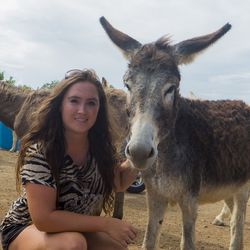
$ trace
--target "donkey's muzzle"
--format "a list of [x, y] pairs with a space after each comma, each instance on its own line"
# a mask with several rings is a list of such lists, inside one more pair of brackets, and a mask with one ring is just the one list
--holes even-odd
[[134, 144], [129, 142], [125, 150], [126, 157], [133, 163], [134, 167], [141, 169], [144, 169], [148, 167], [150, 161], [150, 163], [154, 161], [156, 154], [154, 147], [150, 145], [140, 144], [142, 143], [136, 143]]

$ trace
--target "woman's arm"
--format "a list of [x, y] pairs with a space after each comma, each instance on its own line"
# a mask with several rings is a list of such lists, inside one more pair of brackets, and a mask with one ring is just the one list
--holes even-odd
[[133, 241], [136, 236], [136, 230], [129, 224], [123, 221], [116, 219], [107, 217], [95, 216], [91, 216], [79, 214], [63, 210], [56, 210], [56, 190], [53, 188], [38, 184], [27, 183], [25, 186], [26, 192], [27, 194], [28, 206], [31, 217], [34, 224], [40, 231], [51, 232], [63, 232], [67, 231], [82, 232], [104, 232], [110, 235], [110, 236], [121, 244], [125, 246], [125, 241]]
[[115, 188], [115, 192], [122, 192], [126, 191], [129, 186], [133, 183], [136, 178], [138, 174], [138, 170], [132, 166], [130, 162], [127, 160], [121, 164], [121, 166], [116, 167], [114, 172], [114, 176], [115, 180], [114, 179]]

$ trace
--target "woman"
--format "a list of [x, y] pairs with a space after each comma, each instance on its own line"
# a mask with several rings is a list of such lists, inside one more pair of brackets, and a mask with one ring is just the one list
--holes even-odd
[[1, 225], [3, 250], [36, 249], [82, 249], [127, 249], [128, 244], [135, 240], [136, 234], [136, 229], [128, 223], [111, 217], [100, 216], [102, 209], [106, 214], [111, 211], [113, 201], [112, 190], [119, 191], [125, 191], [136, 177], [137, 171], [130, 167], [127, 161], [119, 167], [114, 168], [118, 163], [115, 149], [112, 142], [107, 114], [107, 107], [106, 98], [100, 82], [93, 70], [70, 70], [65, 77], [52, 91], [49, 97], [42, 103], [40, 108], [35, 115], [30, 131], [22, 140], [17, 165], [17, 183], [21, 183], [24, 189], [23, 193], [13, 204]]

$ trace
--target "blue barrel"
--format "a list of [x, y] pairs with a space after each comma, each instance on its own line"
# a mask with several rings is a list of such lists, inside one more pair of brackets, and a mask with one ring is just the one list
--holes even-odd
[[12, 130], [4, 125], [1, 121], [0, 123], [0, 149], [2, 149], [9, 150], [12, 146]]

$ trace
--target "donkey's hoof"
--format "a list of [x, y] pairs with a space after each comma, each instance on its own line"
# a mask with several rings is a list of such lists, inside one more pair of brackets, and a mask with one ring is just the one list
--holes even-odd
[[213, 222], [211, 223], [214, 225], [221, 226], [225, 226], [224, 222], [216, 218], [215, 218]]

